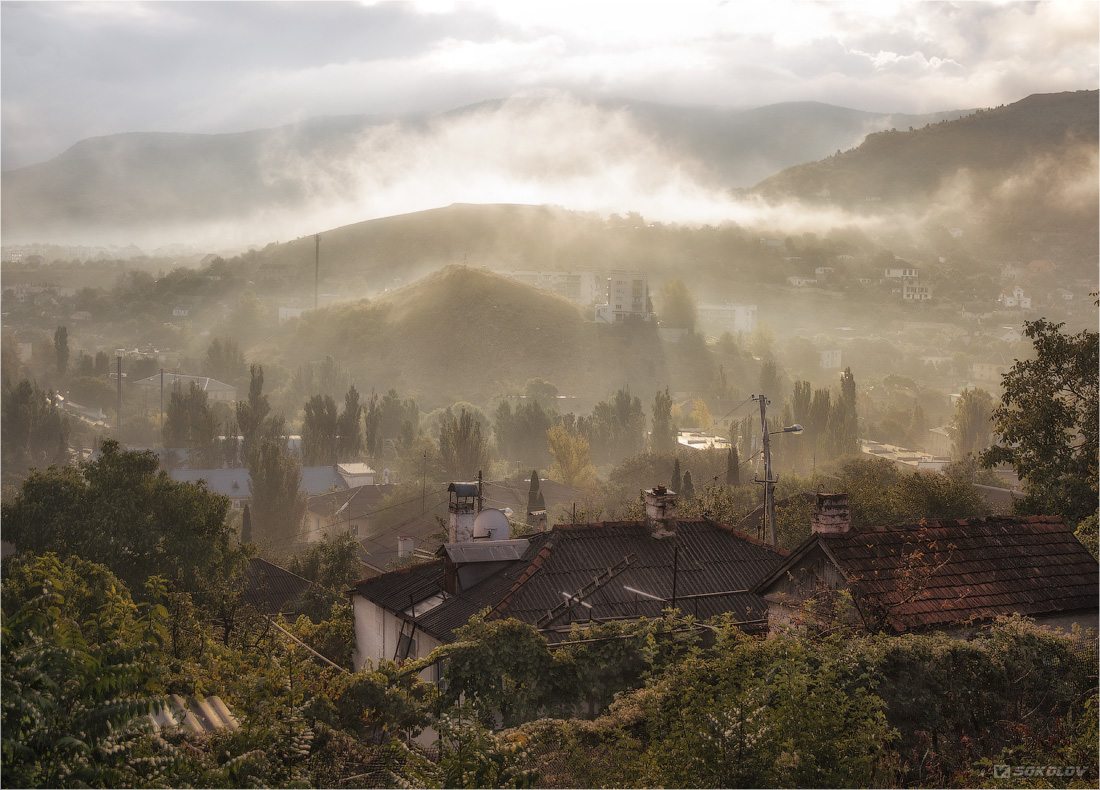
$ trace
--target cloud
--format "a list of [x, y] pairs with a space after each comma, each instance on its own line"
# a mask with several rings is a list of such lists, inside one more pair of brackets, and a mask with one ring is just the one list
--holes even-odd
[[312, 115], [438, 111], [536, 89], [565, 90], [583, 97], [621, 97], [680, 104], [756, 106], [783, 101], [815, 100], [875, 112], [922, 112], [1008, 103], [1033, 93], [1097, 87], [1098, 7], [1095, 2], [780, 2], [751, 4], [727, 2], [618, 4], [573, 0], [498, 2], [422, 0], [410, 3], [124, 2], [3, 3], [0, 7], [3, 167], [7, 169], [51, 157], [77, 140], [96, 135], [142, 130], [223, 132], [273, 126]]

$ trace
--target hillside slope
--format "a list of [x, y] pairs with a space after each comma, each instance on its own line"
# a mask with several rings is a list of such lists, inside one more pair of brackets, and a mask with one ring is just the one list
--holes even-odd
[[1069, 93], [1034, 95], [1013, 104], [905, 132], [893, 130], [871, 134], [860, 147], [816, 162], [792, 167], [762, 182], [753, 191], [772, 198], [796, 197], [808, 201], [828, 200], [848, 208], [917, 208], [943, 212], [945, 219], [981, 218], [995, 225], [1036, 230], [1095, 233], [1100, 185], [1097, 168], [1098, 126], [1098, 91], [1080, 91]]
[[[460, 123], [492, 131], [483, 134], [532, 135], [553, 127], [556, 136], [575, 134], [574, 150], [622, 143], [624, 139], [651, 142], [694, 179], [714, 187], [746, 187], [790, 165], [813, 160], [858, 143], [867, 133], [903, 122], [924, 123], [961, 115], [963, 111], [907, 119], [807, 102], [744, 110], [728, 110], [607, 101], [592, 105], [561, 104], [562, 99], [488, 101], [435, 116], [346, 116], [318, 118], [289, 126], [230, 134], [131, 133], [82, 140], [50, 161], [2, 173], [2, 231], [10, 241], [43, 241], [115, 233], [147, 234], [154, 228], [176, 240], [198, 227], [246, 223], [271, 230], [267, 238], [280, 238], [280, 219], [304, 212], [319, 213], [341, 205], [353, 217], [363, 196], [382, 193], [423, 156], [433, 156], [451, 144], [447, 135]], [[550, 121], [563, 112], [583, 121], [584, 128], [534, 121], [540, 115]], [[521, 172], [514, 175], [521, 183], [533, 173]], [[471, 154], [460, 144], [454, 156]], [[624, 127], [636, 131], [624, 138]]]
[[572, 302], [483, 269], [451, 265], [407, 286], [393, 290], [377, 300], [346, 303], [309, 312], [280, 326], [280, 331], [252, 353], [294, 369], [302, 363], [331, 355], [347, 368], [362, 390], [395, 388], [415, 394], [428, 409], [463, 399], [485, 404], [508, 391], [522, 388], [527, 379], [538, 377], [554, 382], [563, 394], [580, 396], [582, 410], [624, 385], [649, 400], [655, 384], [711, 375], [704, 361], [699, 372], [692, 369], [700, 360], [667, 358], [652, 325], [631, 327], [596, 325]]

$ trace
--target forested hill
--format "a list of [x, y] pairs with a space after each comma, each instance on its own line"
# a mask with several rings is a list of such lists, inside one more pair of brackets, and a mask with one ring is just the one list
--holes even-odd
[[[531, 121], [543, 114], [551, 120], [565, 113], [585, 121], [575, 143], [578, 148], [607, 143], [606, 135], [628, 128], [634, 130], [633, 141], [654, 141], [658, 149], [678, 162], [691, 177], [719, 188], [746, 187], [790, 165], [817, 159], [839, 148], [857, 144], [867, 133], [901, 124], [922, 124], [964, 114], [967, 110], [915, 116], [863, 112], [813, 102], [789, 103], [750, 109], [687, 107], [611, 100], [581, 106], [562, 98], [490, 101], [436, 115], [319, 117], [293, 125], [228, 134], [132, 133], [84, 139], [49, 161], [2, 173], [3, 233], [10, 239], [49, 241], [68, 234], [141, 233], [152, 227], [181, 232], [214, 223], [271, 222], [270, 238], [279, 238], [277, 217], [345, 205], [351, 214], [363, 194], [376, 194], [410, 165], [409, 149], [430, 156], [438, 145], [445, 149], [448, 131], [464, 124], [504, 130], [506, 134], [532, 136], [547, 125]], [[570, 122], [553, 125], [556, 135], [570, 135]]]
[[339, 360], [363, 391], [396, 389], [417, 394], [431, 393], [430, 406], [464, 400], [484, 403], [537, 377], [554, 382], [563, 395], [585, 394], [582, 409], [590, 408], [588, 394], [600, 397], [624, 386], [647, 399], [652, 397], [655, 382], [695, 382], [702, 387], [713, 373], [714, 362], [704, 348], [682, 344], [671, 354], [657, 341], [653, 324], [626, 327], [594, 324], [570, 301], [503, 276], [472, 267], [451, 266], [372, 301], [345, 303], [309, 312], [280, 326], [279, 332], [254, 351], [257, 357], [278, 362], [289, 369], [330, 355]]
[[1005, 225], [1043, 231], [1095, 232], [1098, 207], [1098, 90], [1032, 95], [1016, 103], [919, 128], [872, 133], [859, 147], [816, 162], [794, 166], [760, 183], [754, 191], [775, 198], [795, 197], [870, 210], [891, 206], [914, 207], [930, 203], [933, 210], [957, 211], [956, 220], [982, 218]]

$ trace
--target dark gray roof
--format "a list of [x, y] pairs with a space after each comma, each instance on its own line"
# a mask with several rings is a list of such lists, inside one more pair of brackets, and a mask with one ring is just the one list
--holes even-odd
[[241, 601], [266, 614], [275, 614], [289, 611], [292, 604], [314, 583], [279, 566], [257, 557], [249, 558], [245, 571], [245, 584]]
[[[489, 608], [491, 618], [512, 617], [534, 625], [549, 610], [566, 600], [565, 594], [574, 594], [602, 573], [634, 554], [633, 563], [585, 599], [592, 609], [578, 605], [551, 623], [551, 628], [566, 628], [571, 618], [578, 620], [659, 616], [667, 603], [637, 595], [623, 588], [628, 586], [671, 601], [674, 564], [676, 568], [677, 604], [681, 611], [706, 619], [725, 612], [734, 613], [741, 621], [761, 621], [766, 619], [766, 606], [760, 597], [747, 591], [781, 564], [787, 553], [723, 525], [703, 519], [678, 520], [675, 537], [655, 539], [643, 522], [613, 522], [556, 526], [552, 531], [528, 535], [529, 544], [518, 561], [502, 562], [501, 570], [417, 618], [417, 626], [436, 637], [447, 641], [472, 615]], [[396, 613], [444, 590], [444, 560], [440, 559], [357, 583], [354, 592]], [[548, 638], [559, 638], [549, 631]]]
[[452, 482], [448, 487], [448, 492], [454, 492], [460, 497], [470, 498], [477, 497], [479, 492], [477, 483], [472, 483]]
[[[247, 468], [223, 468], [219, 469], [174, 469], [167, 472], [173, 481], [193, 483], [202, 480], [206, 481], [207, 487], [212, 492], [235, 498], [250, 498], [251, 494], [249, 488], [250, 476]], [[347, 484], [333, 466], [312, 466], [301, 468], [301, 490], [311, 496], [325, 493], [335, 489], [347, 489]]]

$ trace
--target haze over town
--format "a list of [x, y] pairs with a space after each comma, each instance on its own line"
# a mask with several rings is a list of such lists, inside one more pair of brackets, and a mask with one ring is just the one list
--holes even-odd
[[1100, 188], [1100, 5], [1095, 2], [482, 2], [26, 2], [0, 1], [0, 327], [4, 785], [22, 786], [650, 787], [997, 786], [1007, 776], [1095, 788], [1097, 684]]

